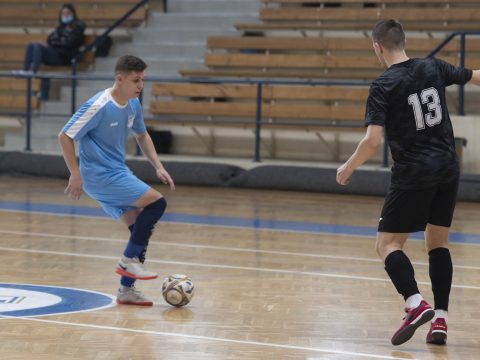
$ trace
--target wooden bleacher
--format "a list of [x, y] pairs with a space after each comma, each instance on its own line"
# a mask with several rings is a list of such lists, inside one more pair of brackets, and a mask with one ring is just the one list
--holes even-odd
[[[48, 35], [58, 23], [59, 10], [66, 1], [60, 0], [44, 0], [40, 1], [28, 0], [20, 0], [12, 1], [0, 0], [0, 24], [5, 30], [0, 35], [0, 70], [17, 70], [22, 68], [26, 45], [30, 42], [37, 42], [46, 43]], [[96, 38], [96, 33], [91, 31], [92, 27], [97, 31], [102, 28], [108, 27], [121, 17], [139, 1], [136, 0], [79, 0], [74, 2], [79, 18], [87, 24], [87, 33], [85, 37], [84, 46], [91, 44]], [[10, 110], [18, 110], [25, 109], [25, 79], [11, 79], [0, 79], [11, 83], [16, 89], [13, 95], [0, 86], [0, 108]], [[140, 25], [146, 18], [146, 7], [136, 11], [121, 27], [126, 28]], [[78, 66], [78, 70], [84, 70], [91, 69], [94, 65], [95, 56], [93, 50], [84, 55]], [[70, 66], [50, 66], [42, 65], [40, 71], [70, 71]], [[32, 108], [38, 108], [39, 104], [38, 97], [33, 97], [32, 102]], [[38, 94], [40, 82], [34, 81], [33, 90]]]
[[[382, 19], [400, 19], [408, 31], [422, 31], [473, 30], [477, 30], [480, 19], [480, 4], [475, 0], [440, 1], [432, 0], [424, 1], [402, 0], [381, 0], [367, 1], [345, 0], [336, 1], [332, 0], [321, 1], [271, 0], [262, 0], [265, 6], [260, 11], [259, 17], [260, 23], [252, 24], [236, 24], [237, 30], [259, 30], [264, 31], [287, 30], [370, 30], [376, 21]], [[335, 7], [328, 7], [333, 3], [340, 5]]]
[[[472, 0], [443, 1], [385, 0], [364, 1], [352, 0], [301, 1], [297, 0], [263, 0], [264, 7], [260, 9], [259, 17], [263, 21], [252, 36], [222, 37], [209, 37], [204, 63], [207, 69], [190, 69], [180, 71], [181, 75], [191, 77], [207, 77], [211, 76], [224, 77], [328, 79], [351, 79], [370, 80], [376, 78], [383, 70], [372, 50], [372, 43], [366, 32], [361, 32], [353, 35], [352, 29], [371, 29], [378, 19], [399, 18], [408, 32], [419, 29], [414, 22], [421, 20], [422, 26], [429, 24], [430, 28], [444, 32], [456, 20], [464, 28], [471, 24], [478, 28], [480, 17], [480, 2]], [[435, 35], [408, 37], [407, 48], [409, 55], [416, 57], [424, 57], [442, 41], [443, 37], [437, 33]], [[469, 38], [467, 42], [467, 52], [466, 67], [480, 68], [480, 40]], [[454, 40], [437, 56], [453, 64], [459, 65], [459, 40]], [[289, 36], [275, 36], [270, 25], [277, 26], [279, 30], [290, 30]], [[321, 34], [297, 33], [298, 29], [307, 30], [310, 29], [321, 30]], [[323, 30], [336, 30], [336, 32], [348, 32], [348, 36], [344, 35], [332, 37], [331, 33]]]
[[[21, 70], [25, 51], [25, 46], [30, 42], [34, 41], [45, 42], [47, 35], [39, 34], [0, 34], [0, 69], [5, 70]], [[26, 80], [15, 78], [0, 78], [0, 109], [6, 109], [16, 111], [25, 110], [26, 102]], [[79, 65], [79, 70], [86, 70], [92, 67], [95, 59], [94, 54], [91, 50], [90, 52], [86, 53]], [[34, 93], [31, 104], [33, 110], [38, 108], [40, 104], [38, 96], [40, 89], [40, 81], [37, 79], [32, 82], [32, 90]], [[42, 65], [40, 69], [43, 71], [68, 71], [72, 68], [68, 66], [50, 66]], [[96, 37], [95, 35], [85, 35], [85, 45], [92, 43]]]
[[[26, 45], [30, 42], [37, 42], [46, 43], [46, 41], [48, 34], [31, 34], [17, 33], [15, 34], [7, 33], [0, 34], [0, 69], [5, 70], [17, 70], [22, 67]], [[81, 66], [83, 69], [87, 69], [94, 65], [94, 56], [93, 52], [88, 52], [81, 62]], [[42, 70], [58, 70], [67, 71], [71, 68], [59, 66], [51, 67], [42, 65]], [[91, 44], [96, 38], [96, 34], [85, 35], [84, 46]]]
[[[26, 0], [10, 1], [0, 0], [0, 26], [11, 26], [34, 27], [56, 26], [60, 7], [63, 1], [52, 0], [36, 1]], [[104, 28], [109, 26], [115, 21], [121, 17], [134, 5], [139, 1], [135, 0], [103, 0], [101, 1], [81, 0], [74, 2], [79, 19], [85, 22], [88, 28]], [[147, 8], [140, 8], [121, 26], [126, 27], [131, 27], [139, 25], [146, 20]]]
[[[188, 127], [198, 136], [211, 155], [215, 153], [214, 133], [210, 131], [210, 137], [205, 137], [198, 129], [202, 127], [247, 129], [254, 131], [256, 124], [256, 106], [257, 86], [253, 84], [162, 83], [153, 85], [152, 90], [153, 99], [150, 104], [149, 112], [155, 116], [146, 121], [147, 127], [156, 128], [171, 125]], [[368, 87], [310, 86], [280, 85], [263, 85], [262, 98], [262, 130], [276, 130], [307, 131], [312, 133], [329, 148], [334, 159], [338, 159], [338, 146], [330, 146], [323, 136], [325, 132], [342, 132], [363, 131], [364, 104], [368, 94]], [[267, 144], [271, 157], [275, 157], [275, 150]]]
[[[26, 106], [26, 99], [25, 94], [27, 86], [25, 79], [17, 79], [17, 81], [13, 81], [9, 78], [0, 78], [0, 108], [8, 108], [19, 111], [25, 110]], [[40, 80], [36, 79], [32, 81], [32, 90], [36, 92], [40, 91]], [[39, 101], [37, 97], [33, 96], [31, 100], [32, 107], [37, 107]]]
[[[323, 52], [344, 51], [359, 51], [372, 53], [372, 42], [370, 38], [364, 37], [359, 37], [355, 38], [349, 37], [275, 37], [251, 37], [229, 36], [210, 36], [207, 41], [207, 50], [212, 52], [217, 50], [240, 51], [249, 49], [254, 50], [259, 50], [264, 52], [281, 51], [286, 51], [290, 53], [298, 51], [306, 52], [307, 51]], [[424, 38], [408, 38], [408, 51], [420, 54], [424, 54], [438, 45], [441, 41], [440, 39]], [[480, 52], [480, 39], [471, 38], [466, 43], [466, 51]], [[444, 52], [458, 52], [460, 48], [460, 43], [458, 39], [454, 39], [444, 47]]]
[[[285, 128], [291, 127], [292, 123], [284, 120], [291, 120], [310, 130], [325, 129], [340, 122], [347, 128], [356, 128], [361, 127], [364, 116], [364, 103], [368, 95], [368, 87], [314, 86], [276, 85], [270, 84], [263, 87], [262, 106], [262, 126], [269, 128]], [[216, 122], [215, 118], [222, 119], [222, 123], [228, 125], [230, 118], [230, 125], [251, 128], [255, 127], [257, 85], [253, 84], [162, 83], [153, 85], [152, 92], [154, 99], [150, 104], [150, 112], [162, 118], [161, 124], [207, 125]], [[184, 123], [175, 117], [179, 115], [186, 115], [197, 118]]]
[[[317, 80], [372, 80], [385, 71], [374, 54], [369, 34], [377, 19], [399, 18], [407, 32], [407, 53], [412, 57], [423, 57], [441, 43], [451, 29], [466, 29], [478, 27], [480, 16], [480, 3], [476, 0], [455, 1], [429, 0], [423, 2], [410, 0], [375, 0], [371, 1], [345, 0], [322, 0], [314, 1], [302, 0], [263, 0], [264, 7], [259, 11], [262, 23], [236, 27], [242, 30], [256, 30], [249, 36], [240, 33], [236, 36], [213, 36], [208, 39], [204, 62], [206, 69], [193, 69], [179, 71], [182, 76], [196, 78], [195, 83], [185, 84], [157, 84], [151, 89], [154, 99], [150, 105], [150, 111], [155, 117], [149, 124], [180, 125], [191, 127], [197, 135], [201, 136], [196, 127], [236, 127], [250, 129], [255, 127], [257, 85], [243, 85], [200, 83], [204, 78], [210, 81], [216, 77], [259, 79], [285, 78]], [[283, 129], [313, 132], [321, 139], [323, 133], [362, 130], [368, 87], [354, 87], [274, 85], [268, 83], [263, 86], [262, 107], [262, 129]], [[480, 68], [480, 38], [471, 37], [466, 42], [467, 55], [465, 66], [472, 68]], [[456, 39], [443, 48], [438, 57], [453, 64], [459, 65], [460, 40]], [[426, 34], [424, 30], [436, 30]], [[365, 30], [358, 33], [351, 30]], [[415, 36], [410, 36], [413, 29]]]
[[[3, 108], [7, 109], [13, 113], [25, 111], [27, 102], [25, 94], [27, 86], [25, 79], [0, 78], [0, 108]], [[3, 145], [4, 141], [5, 133], [15, 131], [17, 132], [22, 131], [23, 125], [21, 119], [10, 115], [11, 116], [0, 116], [0, 145]], [[35, 93], [40, 91], [40, 81], [37, 79], [32, 81], [32, 89]], [[37, 108], [39, 104], [39, 100], [37, 96], [32, 96], [31, 103], [32, 108]]]
[[[377, 77], [383, 70], [372, 50], [372, 41], [368, 38], [337, 37], [333, 38], [270, 37], [209, 37], [206, 48], [210, 51], [205, 55], [204, 62], [208, 69], [192, 70], [184, 70], [180, 72], [183, 76], [198, 77], [218, 76], [239, 77], [272, 77], [318, 79], [356, 79], [371, 80]], [[409, 38], [408, 43], [408, 53], [415, 57], [424, 57], [441, 42], [441, 39]], [[480, 68], [480, 39], [467, 40], [466, 47], [468, 54], [466, 61], [466, 67]], [[459, 65], [459, 57], [460, 41], [456, 39], [443, 49], [439, 57], [453, 64]]]

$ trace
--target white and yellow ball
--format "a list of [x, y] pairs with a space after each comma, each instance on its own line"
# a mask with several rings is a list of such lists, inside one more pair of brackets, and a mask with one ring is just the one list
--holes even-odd
[[194, 285], [192, 281], [188, 276], [180, 274], [171, 275], [164, 279], [162, 287], [162, 294], [166, 302], [173, 306], [177, 307], [181, 307], [188, 304], [194, 296]]

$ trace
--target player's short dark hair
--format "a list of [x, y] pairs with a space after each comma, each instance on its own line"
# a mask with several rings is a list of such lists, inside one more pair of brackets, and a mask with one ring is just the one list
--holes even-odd
[[125, 73], [134, 72], [140, 72], [144, 71], [147, 67], [146, 63], [141, 59], [135, 56], [130, 55], [126, 55], [119, 58], [116, 63], [115, 68], [115, 73], [121, 72]]
[[402, 25], [396, 20], [390, 19], [392, 20], [381, 20], [377, 22], [372, 32], [373, 41], [378, 43], [384, 47], [388, 50], [403, 50], [405, 47], [405, 34]]

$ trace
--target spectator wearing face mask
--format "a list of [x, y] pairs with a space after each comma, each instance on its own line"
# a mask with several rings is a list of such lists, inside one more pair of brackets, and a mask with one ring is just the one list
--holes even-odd
[[64, 4], [61, 8], [59, 14], [59, 23], [55, 30], [47, 37], [47, 44], [35, 42], [29, 43], [27, 46], [24, 59], [23, 70], [28, 71], [37, 72], [41, 64], [53, 66], [58, 66], [69, 65], [73, 57], [77, 55], [84, 42], [85, 23], [78, 19], [76, 13], [74, 6], [71, 4]]

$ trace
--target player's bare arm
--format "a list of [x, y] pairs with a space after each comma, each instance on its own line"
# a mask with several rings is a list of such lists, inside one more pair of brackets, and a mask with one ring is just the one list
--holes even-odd
[[365, 136], [358, 145], [356, 150], [348, 160], [341, 166], [337, 170], [337, 174], [336, 181], [341, 185], [347, 185], [349, 182], [349, 178], [356, 169], [375, 154], [380, 146], [383, 135], [383, 127], [378, 125], [369, 125]]
[[168, 184], [173, 192], [175, 189], [175, 185], [173, 180], [170, 175], [163, 166], [158, 157], [152, 140], [148, 132], [143, 132], [145, 133], [135, 135], [136, 141], [143, 153], [147, 158], [156, 170], [156, 175], [164, 184]]
[[65, 160], [67, 166], [70, 172], [69, 182], [67, 187], [64, 192], [68, 197], [74, 200], [78, 200], [82, 194], [82, 181], [78, 164], [75, 153], [75, 149], [74, 140], [72, 139], [63, 132], [60, 132], [58, 136], [58, 140], [62, 150], [63, 156]]
[[480, 70], [473, 70], [472, 75], [472, 79], [471, 77], [470, 83], [474, 84], [475, 85], [480, 85]]

